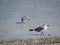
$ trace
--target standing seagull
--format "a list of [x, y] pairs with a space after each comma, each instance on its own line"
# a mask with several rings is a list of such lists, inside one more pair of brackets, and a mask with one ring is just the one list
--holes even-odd
[[29, 28], [29, 24], [30, 18], [28, 16], [23, 16], [21, 19], [22, 27], [25, 31], [26, 30]]
[[[40, 32], [43, 30], [48, 30], [46, 29], [50, 26], [47, 24], [42, 25], [44, 26], [40, 26], [34, 29], [30, 29], [29, 31], [33, 31]], [[45, 35], [44, 34], [43, 31], [41, 34]]]

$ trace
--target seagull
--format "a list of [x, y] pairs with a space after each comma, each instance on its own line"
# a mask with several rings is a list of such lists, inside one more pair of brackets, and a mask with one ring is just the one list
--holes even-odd
[[24, 16], [21, 18], [21, 22], [25, 23], [29, 21], [30, 21], [30, 20], [28, 16]]
[[39, 27], [33, 29], [29, 29], [29, 31], [32, 31], [41, 32], [41, 34], [45, 35], [44, 34], [43, 32], [40, 31], [47, 30], [49, 26], [48, 24], [43, 24], [43, 26], [39, 26]]

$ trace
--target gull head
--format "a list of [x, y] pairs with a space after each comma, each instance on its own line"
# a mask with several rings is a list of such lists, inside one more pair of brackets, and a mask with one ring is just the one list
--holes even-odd
[[43, 24], [44, 29], [46, 30], [50, 25], [46, 24]]
[[28, 16], [24, 16], [21, 18], [21, 22], [27, 23], [26, 22], [30, 21], [29, 17]]
[[49, 26], [51, 25], [45, 24], [42, 25], [45, 26]]

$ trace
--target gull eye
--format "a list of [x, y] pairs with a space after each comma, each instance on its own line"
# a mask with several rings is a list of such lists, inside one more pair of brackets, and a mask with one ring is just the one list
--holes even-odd
[[51, 25], [46, 25], [49, 26]]

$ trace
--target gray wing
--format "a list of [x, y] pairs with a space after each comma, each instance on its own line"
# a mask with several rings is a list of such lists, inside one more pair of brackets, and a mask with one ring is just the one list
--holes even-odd
[[34, 29], [35, 31], [39, 32], [43, 30], [45, 28], [41, 27], [38, 27]]

